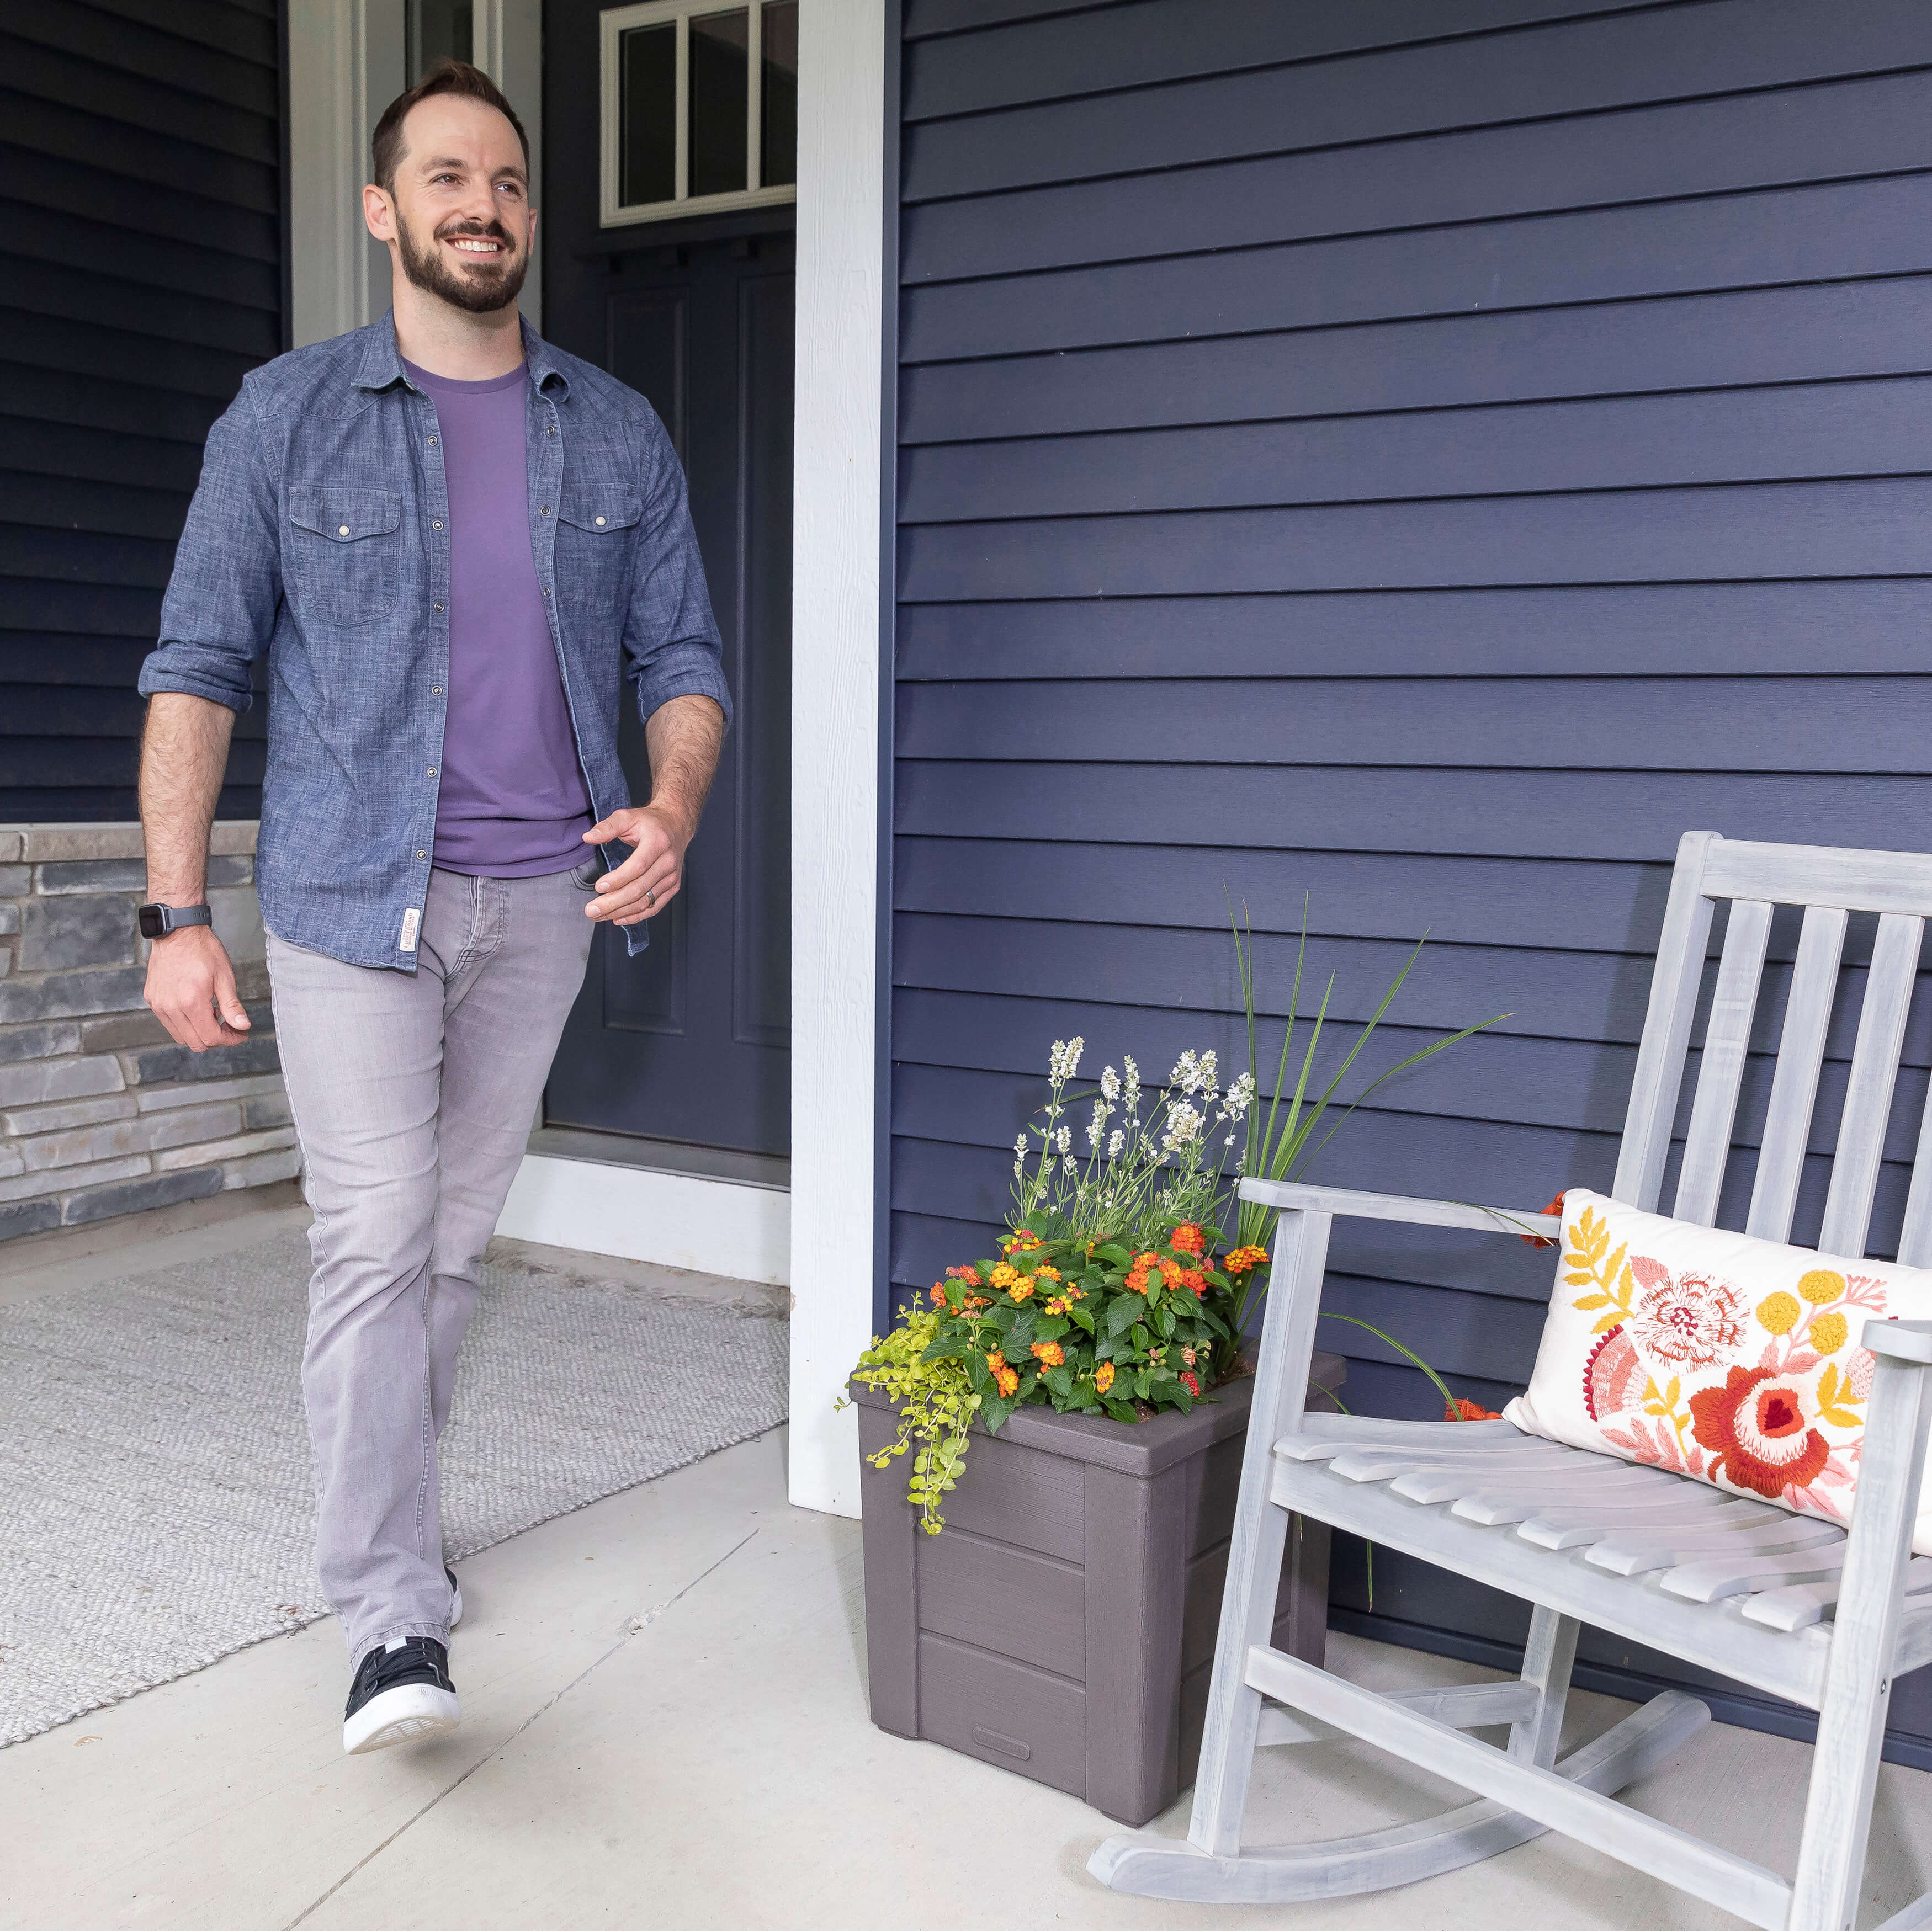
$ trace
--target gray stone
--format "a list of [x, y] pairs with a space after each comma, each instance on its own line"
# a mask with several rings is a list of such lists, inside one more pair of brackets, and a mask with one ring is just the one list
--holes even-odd
[[28, 899], [20, 908], [20, 934], [16, 949], [18, 968], [22, 973], [60, 971], [76, 967], [127, 964], [136, 959], [137, 942], [134, 904], [125, 897], [76, 897]]
[[133, 1097], [124, 1093], [16, 1109], [0, 1110], [0, 1129], [10, 1135], [21, 1137], [80, 1127], [135, 1117], [136, 1106]]
[[143, 1089], [138, 1097], [139, 1108], [143, 1114], [190, 1105], [201, 1105], [230, 1100], [244, 1101], [282, 1093], [280, 1075], [273, 1072], [249, 1075], [220, 1081], [193, 1082], [184, 1085]]
[[116, 892], [145, 895], [146, 889], [146, 868], [144, 857], [135, 856], [127, 857], [45, 862], [37, 867], [36, 888], [40, 895], [52, 896]]
[[292, 1148], [223, 1163], [224, 1190], [262, 1185], [299, 1177], [302, 1158], [298, 1148]]
[[0, 1140], [0, 1178], [10, 1178], [24, 1171], [24, 1162], [16, 1150]]
[[31, 1060], [0, 1066], [0, 1105], [19, 1106], [120, 1092], [125, 1084], [119, 1063], [110, 1057]]
[[252, 855], [256, 848], [260, 821], [254, 820], [218, 820], [211, 829], [210, 852], [218, 855]]
[[76, 1052], [82, 1049], [82, 1028], [73, 1024], [0, 1027], [0, 1066], [26, 1060]]
[[24, 832], [18, 828], [0, 829], [0, 863], [13, 863], [20, 859], [24, 846]]
[[292, 1128], [284, 1128], [276, 1131], [240, 1136], [220, 1141], [196, 1141], [156, 1156], [154, 1162], [156, 1171], [174, 1170], [202, 1160], [239, 1159], [291, 1147], [296, 1144]]
[[145, 849], [142, 828], [137, 821], [80, 821], [34, 824], [22, 828], [22, 856], [33, 861], [104, 859], [142, 856]]
[[62, 1218], [64, 1224], [72, 1225], [172, 1204], [182, 1201], [207, 1197], [222, 1190], [224, 1177], [219, 1168], [209, 1167], [159, 1174], [71, 1195], [66, 1200]]
[[60, 1224], [60, 1210], [58, 1203], [49, 1198], [0, 1204], [0, 1241], [45, 1230]]
[[15, 902], [0, 903], [0, 934], [10, 934], [18, 931], [20, 925], [20, 904]]
[[243, 1103], [242, 1114], [244, 1127], [252, 1131], [290, 1123], [292, 1117], [286, 1093], [278, 1092], [247, 1099]]
[[0, 1024], [138, 1009], [141, 1006], [145, 973], [138, 966], [116, 969], [74, 970], [0, 984]]
[[238, 962], [236, 967], [238, 993], [252, 1012], [259, 1002], [263, 1012], [268, 1011], [272, 994], [272, 982], [265, 960]]
[[0, 864], [0, 897], [19, 898], [26, 896], [32, 888], [32, 868], [22, 865]]
[[143, 1086], [173, 1081], [225, 1078], [244, 1074], [278, 1070], [280, 1063], [274, 1036], [253, 1037], [233, 1045], [214, 1048], [199, 1054], [178, 1045], [134, 1053], [125, 1061], [131, 1080]]
[[152, 1164], [145, 1155], [136, 1155], [78, 1168], [41, 1169], [0, 1181], [0, 1201], [44, 1196], [98, 1182], [105, 1182], [144, 1174], [152, 1171]]
[[141, 1012], [88, 1021], [80, 1028], [82, 1047], [89, 1052], [113, 1051], [170, 1043], [170, 1036], [159, 1019], [145, 1009]]
[[[239, 1105], [229, 1102], [213, 1106], [178, 1109], [144, 1116], [140, 1122], [140, 1144], [148, 1149], [198, 1147], [212, 1142], [225, 1141], [243, 1130]], [[156, 1158], [156, 1169], [184, 1164], [180, 1158]]]
[[157, 1147], [177, 1148], [188, 1144], [221, 1141], [238, 1132], [242, 1126], [239, 1106], [232, 1104], [111, 1121], [19, 1139], [15, 1144], [29, 1171], [44, 1171], [146, 1152]]
[[10, 975], [13, 967], [14, 958], [11, 948], [0, 947], [0, 978]]
[[265, 951], [264, 930], [257, 895], [252, 885], [211, 889], [206, 895], [213, 915], [214, 930], [232, 961], [253, 961], [263, 959]]

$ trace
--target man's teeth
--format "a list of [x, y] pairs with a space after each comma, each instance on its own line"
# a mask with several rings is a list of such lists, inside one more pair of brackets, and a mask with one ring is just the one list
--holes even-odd
[[458, 248], [467, 252], [495, 253], [500, 251], [499, 244], [493, 241], [485, 239], [457, 238], [453, 244]]

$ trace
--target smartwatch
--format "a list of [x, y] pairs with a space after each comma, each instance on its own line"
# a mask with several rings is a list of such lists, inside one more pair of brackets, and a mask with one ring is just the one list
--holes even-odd
[[184, 927], [212, 925], [212, 911], [206, 904], [178, 907], [158, 903], [142, 904], [137, 909], [137, 921], [141, 937], [155, 940]]

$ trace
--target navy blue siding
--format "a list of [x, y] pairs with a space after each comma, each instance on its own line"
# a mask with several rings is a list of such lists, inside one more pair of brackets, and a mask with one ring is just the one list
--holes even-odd
[[[1712, 0], [1588, 7], [1549, 0], [1142, 0], [1078, 10], [1035, 0], [909, 0], [902, 127], [890, 1278], [904, 1291], [984, 1245], [1053, 1038], [1084, 1033], [1092, 1065], [1130, 1051], [1158, 1072], [1186, 1045], [1238, 1048], [1230, 903], [1255, 926], [1265, 1055], [1276, 1045], [1305, 903], [1318, 983], [1334, 970], [1338, 1056], [1415, 940], [1430, 937], [1376, 1063], [1491, 1013], [1498, 1024], [1379, 1093], [1348, 1123], [1315, 1171], [1334, 1182], [1524, 1207], [1610, 1176], [1678, 834], [1932, 849], [1932, 12], [1915, 0]], [[1553, 1270], [1548, 1252], [1423, 1229], [1338, 1228], [1329, 1306], [1388, 1326], [1492, 1406], [1527, 1378]], [[1521, 1636], [1497, 1601], [1378, 1563], [1376, 1627], [1403, 1640], [1484, 1654]], [[1722, 1218], [1741, 1219], [1794, 934], [1780, 917]], [[1798, 1226], [1816, 1229], [1860, 990], [1850, 974], [1834, 1024]], [[1426, 1414], [1426, 1384], [1359, 1330], [1334, 1328], [1360, 1407]], [[1900, 1100], [1916, 1115], [1932, 1072], [1932, 1000], [1918, 1002]], [[1898, 1132], [1880, 1184], [1879, 1240], [1898, 1222], [1913, 1135]], [[1932, 1762], [1932, 1698], [1900, 1702], [1902, 1753]], [[1663, 1665], [1599, 1648], [1592, 1681], [1629, 1688]], [[1342, 1561], [1339, 1613], [1370, 1627], [1358, 1570]], [[1725, 1712], [1780, 1727], [1786, 1718], [1734, 1699]]]
[[[208, 430], [250, 368], [278, 352], [285, 342], [280, 28], [274, 0], [42, 0], [9, 11], [0, 34], [0, 820], [124, 818], [134, 815], [135, 676], [155, 637], [160, 600]], [[260, 709], [241, 721], [219, 809], [226, 816], [258, 811], [264, 722]]]

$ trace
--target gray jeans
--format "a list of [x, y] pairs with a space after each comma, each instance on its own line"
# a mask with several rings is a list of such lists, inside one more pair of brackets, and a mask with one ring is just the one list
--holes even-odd
[[314, 1457], [321, 1582], [357, 1663], [367, 1651], [398, 1635], [448, 1639], [450, 1599], [442, 1563], [436, 1442], [448, 1417], [458, 1351], [478, 1299], [478, 1264], [514, 1178], [563, 1024], [580, 985], [593, 925], [584, 911], [598, 864], [594, 857], [576, 872], [499, 880], [432, 871], [415, 974], [357, 966], [268, 937], [277, 1039], [305, 1169], [314, 1265], [302, 1384]]

